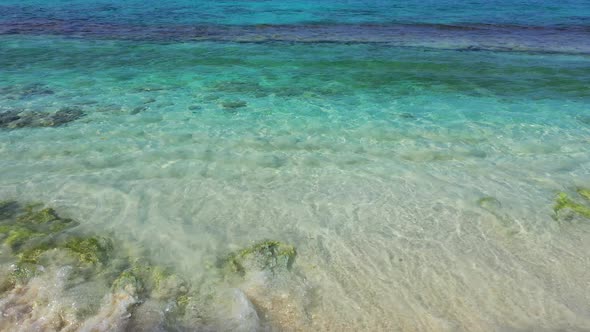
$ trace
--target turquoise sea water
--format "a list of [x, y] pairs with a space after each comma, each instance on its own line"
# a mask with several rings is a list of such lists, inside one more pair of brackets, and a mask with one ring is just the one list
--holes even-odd
[[[0, 329], [108, 330], [455, 331], [586, 331], [590, 329], [590, 220], [579, 211], [590, 205], [582, 190], [590, 185], [590, 5], [587, 1], [404, 2], [366, 1], [335, 2], [223, 1], [112, 2], [4, 0], [0, 7], [0, 200], [39, 202], [80, 223], [55, 236], [44, 233], [15, 246], [14, 226], [29, 228], [1, 205]], [[90, 267], [71, 260], [72, 245], [44, 251], [38, 260], [23, 263], [24, 252], [50, 237], [58, 243], [70, 234], [107, 237], [115, 244], [107, 259]], [[270, 268], [260, 256], [238, 274], [227, 272], [219, 262], [230, 253], [268, 238], [295, 246], [297, 254], [291, 266], [279, 269], [281, 260], [274, 257]], [[172, 276], [163, 280], [136, 272], [136, 260], [167, 269]], [[556, 195], [562, 191], [581, 206], [568, 212], [554, 211]], [[132, 287], [119, 287], [117, 276], [131, 271], [139, 281]], [[24, 268], [34, 271], [14, 283], [4, 282]]]

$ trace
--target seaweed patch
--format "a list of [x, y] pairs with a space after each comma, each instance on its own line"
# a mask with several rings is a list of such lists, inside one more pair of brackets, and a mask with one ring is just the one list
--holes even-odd
[[[555, 203], [553, 208], [556, 218], [564, 217], [570, 220], [574, 215], [578, 215], [590, 219], [590, 206], [578, 202], [571, 198], [568, 194], [564, 192], [559, 192], [555, 199]], [[583, 188], [578, 188], [577, 192], [584, 200], [590, 201], [590, 190]]]

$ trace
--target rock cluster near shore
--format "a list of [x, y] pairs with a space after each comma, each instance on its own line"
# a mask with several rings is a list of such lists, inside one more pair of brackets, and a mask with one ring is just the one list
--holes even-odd
[[74, 107], [66, 107], [52, 113], [46, 112], [27, 111], [17, 110], [0, 111], [0, 128], [4, 128], [11, 129], [29, 127], [55, 127], [63, 125], [76, 120], [84, 116], [85, 114], [81, 109]]
[[[264, 326], [280, 327], [281, 322], [291, 324], [305, 320], [303, 308], [293, 315], [293, 303], [288, 304], [290, 298], [278, 294], [273, 281], [288, 276], [296, 256], [295, 247], [276, 241], [262, 241], [244, 249], [229, 254], [219, 260], [218, 269], [219, 280], [214, 282], [216, 291], [205, 294], [193, 288], [186, 279], [167, 268], [154, 264], [146, 257], [128, 257], [117, 240], [104, 236], [83, 234], [77, 231], [78, 222], [60, 215], [53, 209], [42, 204], [22, 204], [16, 201], [2, 201], [0, 207], [0, 311], [3, 317], [0, 322], [0, 330], [12, 330], [16, 328], [69, 331], [80, 330], [86, 331], [161, 330], [199, 327], [215, 330], [257, 330]], [[287, 303], [283, 308], [276, 307], [277, 299]]]
[[[559, 219], [561, 218], [570, 220], [574, 218], [575, 216], [579, 216], [590, 219], [590, 206], [587, 204], [580, 203], [576, 200], [571, 198], [567, 193], [562, 192], [557, 195], [555, 201], [554, 210], [556, 218]], [[590, 203], [590, 189], [586, 188], [577, 188], [576, 191], [579, 196], [586, 201]]]

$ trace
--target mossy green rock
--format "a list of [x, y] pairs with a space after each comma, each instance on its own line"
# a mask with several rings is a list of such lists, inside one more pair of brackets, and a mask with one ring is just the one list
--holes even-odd
[[23, 207], [16, 202], [10, 201], [0, 203], [0, 235], [3, 235], [3, 244], [10, 246], [14, 251], [31, 240], [47, 237], [49, 235], [58, 233], [66, 229], [76, 226], [78, 223], [70, 219], [62, 218], [52, 208], [42, 208], [42, 204], [30, 204]]
[[41, 255], [47, 251], [54, 248], [51, 244], [45, 243], [46, 244], [41, 244], [23, 251], [18, 254], [19, 262], [24, 263], [30, 263], [37, 264]]
[[5, 225], [3, 225], [0, 230], [0, 233], [5, 235], [3, 242], [6, 245], [10, 247], [14, 250], [17, 250], [21, 247], [27, 242], [32, 240], [41, 238], [45, 236], [45, 234], [40, 232], [35, 231], [25, 227], [16, 226], [12, 227]]
[[26, 224], [30, 227], [52, 233], [56, 233], [66, 229], [77, 225], [78, 223], [70, 219], [60, 217], [54, 209], [50, 208], [41, 208], [41, 204], [30, 204], [24, 207], [24, 212], [16, 218], [19, 223]]
[[109, 254], [112, 250], [112, 242], [108, 239], [100, 237], [71, 237], [63, 245], [63, 247], [69, 250], [77, 257], [80, 262], [92, 264], [103, 263], [108, 259]]
[[[554, 206], [554, 211], [557, 215], [561, 210], [568, 210], [573, 212], [581, 216], [586, 218], [590, 218], [590, 207], [572, 200], [567, 194], [562, 192], [558, 194], [556, 198], [556, 202]], [[578, 190], [581, 196], [586, 197], [585, 195], [590, 193], [583, 191]]]
[[118, 278], [114, 280], [111, 288], [115, 292], [125, 292], [129, 294], [134, 296], [140, 294], [143, 290], [143, 285], [140, 279], [130, 271], [127, 270], [121, 273]]
[[54, 209], [48, 208], [38, 209], [38, 205], [33, 204], [25, 206], [25, 213], [19, 216], [17, 219], [19, 222], [39, 224], [48, 223], [52, 221], [60, 219]]
[[584, 198], [585, 199], [589, 201], [590, 201], [590, 189], [586, 188], [578, 188], [577, 190], [578, 194]]
[[130, 271], [139, 278], [141, 279], [144, 284], [146, 289], [150, 291], [150, 296], [157, 299], [172, 299], [187, 293], [188, 287], [186, 281], [177, 275], [160, 266], [151, 265], [150, 263], [144, 260], [136, 260], [133, 264]]
[[490, 196], [486, 196], [481, 198], [477, 200], [477, 205], [484, 209], [491, 211], [496, 210], [501, 208], [502, 206], [499, 200], [494, 197]]
[[294, 261], [296, 255], [296, 251], [294, 247], [277, 241], [266, 240], [255, 244], [242, 250], [229, 255], [222, 261], [222, 265], [227, 269], [243, 275], [250, 269], [261, 270], [266, 270], [274, 272], [278, 269], [290, 269]]

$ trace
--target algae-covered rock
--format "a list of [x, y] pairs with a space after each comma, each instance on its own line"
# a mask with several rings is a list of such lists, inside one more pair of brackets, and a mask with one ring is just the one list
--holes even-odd
[[60, 217], [54, 209], [45, 207], [41, 204], [37, 203], [28, 204], [22, 207], [16, 202], [10, 202], [0, 207], [3, 218], [1, 219], [9, 221], [3, 225], [5, 226], [26, 228], [32, 231], [40, 233], [56, 233], [68, 228], [76, 226], [78, 223], [71, 219]]
[[85, 115], [81, 108], [77, 107], [65, 107], [60, 109], [60, 110], [49, 116], [50, 123], [48, 124], [51, 126], [58, 126], [77, 120]]
[[0, 233], [5, 235], [3, 242], [6, 245], [10, 247], [14, 250], [17, 250], [25, 244], [26, 242], [44, 237], [46, 235], [43, 233], [37, 232], [28, 228], [24, 227], [17, 226], [11, 227], [7, 225], [3, 225], [0, 229]]
[[477, 204], [482, 208], [489, 211], [493, 211], [498, 209], [502, 206], [499, 200], [494, 197], [490, 196], [486, 196], [479, 199], [478, 198]]
[[0, 128], [4, 127], [8, 127], [13, 123], [17, 122], [21, 117], [20, 115], [21, 111], [15, 110], [8, 110], [6, 111], [0, 112]]
[[9, 110], [0, 112], [0, 128], [6, 128], [10, 129], [30, 127], [32, 128], [39, 127], [57, 127], [76, 120], [84, 116], [85, 114], [79, 107], [65, 107], [53, 113], [49, 112], [44, 112], [25, 110]]
[[188, 285], [184, 279], [168, 270], [160, 266], [150, 264], [149, 262], [143, 259], [138, 259], [132, 265], [131, 272], [142, 280], [145, 285], [150, 297], [162, 300], [168, 300], [176, 298], [182, 295], [186, 295], [188, 289]]
[[227, 110], [234, 110], [240, 108], [246, 107], [247, 105], [248, 104], [244, 101], [238, 100], [232, 100], [228, 101], [225, 101], [221, 103], [222, 107]]
[[46, 208], [41, 204], [30, 204], [22, 206], [16, 202], [8, 202], [0, 205], [0, 211], [2, 218], [0, 218], [0, 238], [3, 244], [10, 247], [14, 251], [18, 253], [22, 247], [26, 249], [37, 246], [40, 242], [48, 241], [55, 235], [78, 224], [75, 220], [60, 217], [53, 208]]
[[578, 188], [577, 190], [578, 194], [584, 198], [585, 199], [589, 201], [590, 201], [590, 189], [588, 188]]
[[143, 288], [143, 286], [140, 279], [135, 276], [131, 271], [125, 271], [120, 274], [118, 278], [113, 281], [112, 287], [113, 291], [117, 292], [122, 290], [131, 294], [138, 294]]
[[93, 264], [100, 263], [104, 263], [108, 258], [109, 254], [112, 250], [112, 242], [108, 239], [100, 237], [72, 237], [63, 244], [63, 247], [68, 249], [77, 257], [80, 262]]
[[138, 292], [139, 293], [142, 289], [141, 283], [132, 273], [124, 272], [115, 280], [110, 294], [107, 294], [103, 300], [99, 310], [94, 316], [87, 319], [78, 331], [86, 331], [90, 332], [103, 331], [126, 331], [130, 316], [133, 314], [133, 308], [141, 302]]
[[[189, 296], [190, 286], [183, 278], [166, 268], [154, 264], [145, 258], [133, 258], [114, 250], [115, 242], [109, 238], [73, 233], [70, 229], [79, 224], [76, 221], [62, 217], [53, 209], [42, 204], [30, 204], [24, 205], [14, 201], [1, 201], [0, 206], [0, 242], [10, 249], [1, 252], [5, 260], [0, 267], [0, 292], [6, 296], [10, 295], [23, 311], [24, 317], [32, 322], [48, 306], [38, 303], [39, 295], [34, 291], [41, 285], [49, 291], [43, 299], [44, 303], [54, 302], [62, 304], [59, 300], [62, 296], [74, 294], [89, 284], [97, 285], [98, 289], [103, 289], [103, 302], [100, 307], [69, 307], [72, 311], [72, 326], [77, 326], [77, 330], [96, 331], [125, 330], [130, 316], [135, 314], [135, 310], [144, 303], [150, 303], [151, 307], [146, 307], [144, 312], [160, 312], [164, 316], [157, 322], [175, 327], [177, 320], [184, 316], [192, 296]], [[52, 276], [59, 270], [66, 267], [72, 272], [61, 278], [65, 284], [58, 287], [53, 285]], [[11, 331], [21, 322], [16, 318], [2, 326]], [[52, 287], [60, 290], [60, 294], [52, 292]], [[22, 297], [22, 290], [27, 290], [27, 297]]]
[[229, 254], [222, 262], [222, 266], [229, 270], [244, 275], [249, 269], [260, 270], [268, 270], [273, 272], [278, 269], [289, 269], [293, 263], [296, 255], [296, 251], [294, 247], [277, 241], [267, 240], [255, 244], [249, 247], [237, 252]]
[[[566, 211], [570, 211], [581, 216], [586, 218], [590, 218], [590, 207], [572, 200], [566, 193], [562, 192], [556, 196], [555, 202], [554, 209], [555, 214], [559, 217], [560, 212], [565, 210]], [[578, 190], [581, 196], [586, 198], [585, 194], [590, 194], [584, 190]]]
[[59, 218], [56, 212], [52, 208], [36, 209], [37, 205], [32, 204], [25, 207], [25, 213], [19, 216], [17, 220], [20, 222], [29, 222], [37, 224], [47, 223]]
[[67, 218], [61, 218], [53, 208], [40, 208], [40, 204], [30, 204], [24, 207], [24, 213], [20, 215], [17, 219], [18, 222], [26, 224], [38, 231], [48, 233], [56, 233], [66, 229], [77, 225], [79, 223]]
[[[15, 330], [23, 319], [35, 322], [35, 318], [46, 314], [43, 308], [49, 308], [48, 303], [56, 303], [57, 318], [62, 310], [71, 310], [67, 326], [71, 326], [73, 330], [90, 331], [133, 330], [133, 327], [157, 328], [176, 330], [180, 326], [194, 328], [192, 324], [185, 324], [195, 318], [214, 330], [218, 322], [214, 312], [207, 311], [206, 306], [214, 302], [208, 288], [191, 289], [190, 284], [182, 277], [166, 267], [157, 265], [142, 255], [122, 254], [120, 243], [105, 237], [86, 235], [71, 229], [79, 223], [73, 220], [64, 218], [55, 210], [42, 204], [24, 204], [8, 201], [0, 203], [0, 242], [6, 246], [2, 253], [9, 263], [0, 266], [0, 290], [3, 296], [12, 296], [21, 309], [6, 326], [5, 330]], [[273, 302], [285, 308], [292, 307], [291, 294], [282, 302], [277, 300], [284, 294], [282, 286], [296, 274], [279, 274], [291, 268], [296, 255], [295, 247], [276, 241], [267, 240], [256, 243], [249, 247], [232, 253], [220, 262], [222, 277], [209, 287], [216, 288], [218, 282], [238, 282], [245, 287], [235, 296], [229, 306], [236, 328], [250, 326], [252, 330], [258, 330], [277, 309]], [[79, 305], [78, 298], [92, 294], [92, 302], [95, 306]], [[293, 308], [276, 317], [301, 317], [292, 315]], [[40, 301], [37, 288], [46, 291]], [[257, 317], [257, 309], [261, 308], [265, 316]], [[290, 320], [273, 318], [272, 322], [280, 322]], [[23, 299], [22, 290], [27, 290], [27, 297]], [[23, 325], [25, 330], [34, 325]], [[65, 274], [61, 273], [64, 268], [69, 272]], [[62, 280], [59, 286], [54, 280]]]
[[26, 263], [34, 263], [34, 264], [38, 263], [41, 255], [47, 251], [55, 247], [50, 244], [44, 243], [31, 248], [27, 249], [19, 253], [18, 254], [19, 262]]

